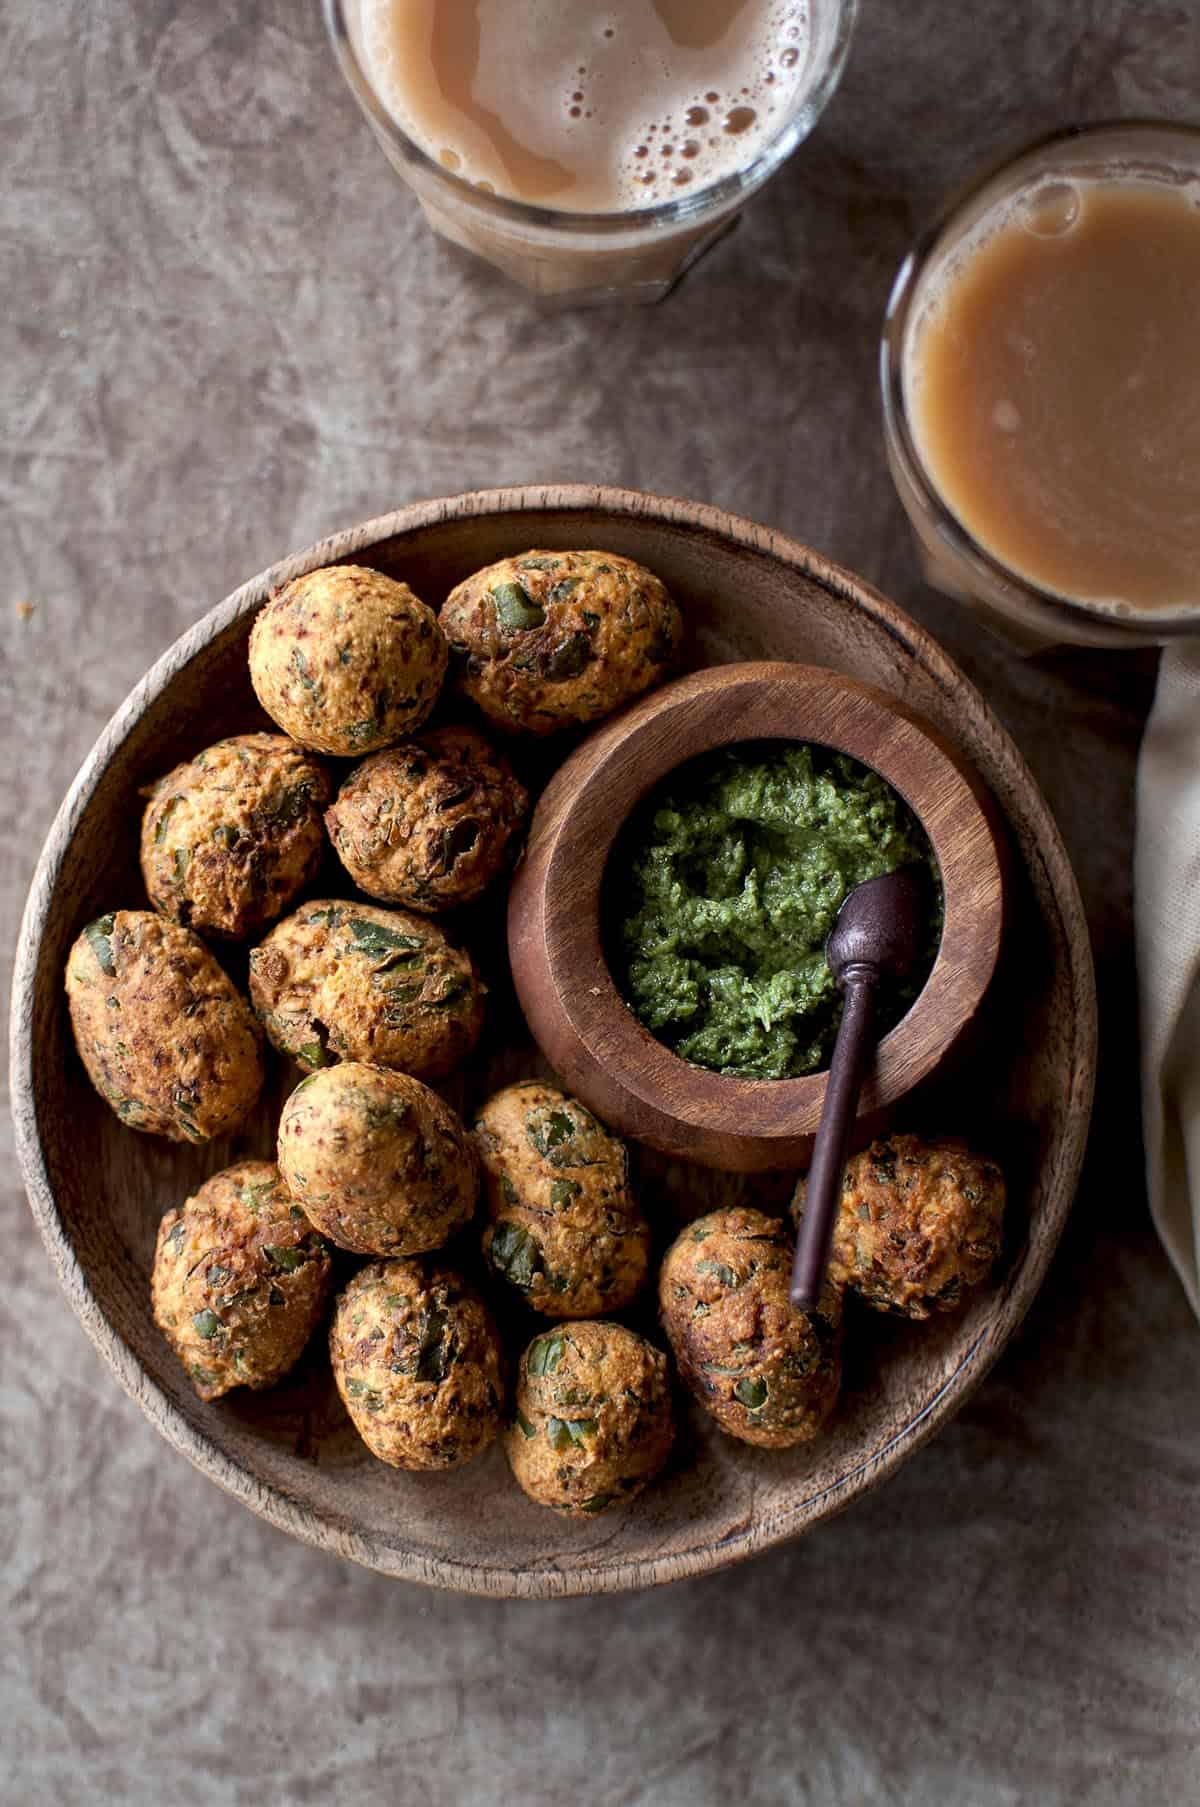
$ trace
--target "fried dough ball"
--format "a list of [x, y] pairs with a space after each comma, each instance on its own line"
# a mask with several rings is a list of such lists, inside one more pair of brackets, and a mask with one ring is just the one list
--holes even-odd
[[505, 1434], [505, 1448], [515, 1479], [530, 1499], [569, 1517], [592, 1515], [634, 1498], [664, 1467], [674, 1436], [668, 1365], [665, 1355], [645, 1338], [622, 1326], [599, 1319], [560, 1325], [534, 1339], [521, 1357], [513, 1423]]
[[259, 1390], [273, 1385], [295, 1364], [320, 1321], [331, 1281], [332, 1265], [328, 1247], [289, 1195], [274, 1163], [246, 1160], [212, 1176], [183, 1206], [167, 1212], [160, 1225], [151, 1282], [153, 1317], [186, 1369], [198, 1396], [209, 1401], [242, 1384]]
[[408, 1075], [348, 1061], [318, 1072], [302, 1081], [285, 1103], [279, 1126], [278, 1159], [287, 1187], [314, 1225], [340, 1247], [362, 1254], [405, 1256], [437, 1249], [472, 1217], [478, 1189], [478, 1169], [471, 1138], [457, 1115], [438, 1095]]
[[525, 820], [530, 800], [508, 763], [483, 735], [467, 727], [448, 725], [370, 757], [350, 774], [325, 818], [328, 833], [347, 872], [371, 896], [429, 913], [475, 900], [508, 864], [510, 849]]
[[650, 1229], [630, 1190], [628, 1150], [582, 1104], [542, 1081], [527, 1081], [501, 1090], [484, 1105], [474, 1125], [491, 1221], [483, 1235], [483, 1252], [494, 1272], [516, 1289], [533, 1309], [553, 1318], [583, 1318], [621, 1309], [643, 1285], [649, 1264]]
[[[915, 1319], [927, 1319], [933, 1310], [951, 1310], [986, 1276], [1000, 1251], [1006, 1196], [1004, 1177], [995, 1162], [972, 1153], [962, 1141], [953, 1138], [925, 1141], [912, 1134], [899, 1134], [877, 1141], [848, 1161], [832, 1239], [828, 1276], [838, 1284], [850, 1286], [870, 1305]], [[806, 1181], [800, 1180], [792, 1203], [797, 1222], [803, 1214]]]
[[92, 1083], [126, 1126], [173, 1140], [200, 1143], [231, 1132], [248, 1115], [259, 1097], [264, 1077], [262, 1035], [246, 1002], [198, 936], [150, 911], [115, 911], [88, 924], [69, 951], [65, 982], [75, 1043]]
[[806, 1315], [792, 1306], [789, 1296], [793, 1251], [784, 1225], [754, 1209], [737, 1207], [705, 1215], [684, 1229], [667, 1252], [660, 1272], [659, 1295], [661, 1318], [684, 1383], [725, 1432], [741, 1441], [769, 1448], [785, 1448], [817, 1436], [834, 1408], [840, 1384], [841, 1290], [826, 1282], [817, 1311]]
[[631, 560], [612, 553], [532, 551], [488, 566], [457, 585], [444, 604], [439, 618], [455, 659], [459, 686], [489, 718], [507, 730], [543, 735], [568, 725], [596, 721], [659, 681], [671, 666], [683, 634], [680, 613], [657, 576]]
[[331, 1358], [337, 1387], [357, 1431], [376, 1458], [395, 1467], [415, 1471], [447, 1469], [469, 1461], [491, 1443], [500, 1428], [504, 1391], [504, 1357], [499, 1335], [481, 1298], [453, 1271], [411, 1259], [374, 1262], [358, 1272], [339, 1296], [330, 1333]]
[[337, 756], [360, 756], [386, 746], [419, 727], [432, 710], [444, 678], [448, 650], [434, 614], [405, 584], [356, 564], [323, 568], [291, 580], [263, 606], [254, 623], [249, 644], [250, 677], [261, 706], [286, 733], [305, 747]]
[[237, 940], [262, 930], [285, 910], [318, 870], [323, 852], [322, 811], [333, 790], [324, 766], [284, 735], [248, 734], [220, 741], [169, 772], [157, 785], [144, 813], [141, 834], [141, 868], [149, 897], [157, 910], [183, 925]]
[[455, 948], [428, 918], [357, 903], [324, 900], [312, 902], [278, 924], [250, 956], [250, 995], [272, 1044], [311, 1072], [337, 1058], [394, 1068], [424, 1080], [445, 1075], [473, 1049], [482, 1027], [484, 988], [467, 953]]

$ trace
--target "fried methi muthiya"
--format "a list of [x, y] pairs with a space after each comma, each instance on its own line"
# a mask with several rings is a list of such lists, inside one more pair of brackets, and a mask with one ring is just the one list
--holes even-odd
[[[996, 1162], [972, 1153], [964, 1142], [952, 1137], [926, 1141], [912, 1134], [897, 1134], [878, 1141], [847, 1161], [831, 1246], [829, 1276], [837, 1284], [851, 1287], [871, 1306], [916, 1319], [927, 1319], [934, 1310], [952, 1310], [985, 1279], [1000, 1251], [1006, 1198], [1004, 1178]], [[803, 1213], [806, 1181], [800, 1180], [791, 1206], [797, 1221]]]
[[407, 740], [364, 761], [347, 778], [325, 818], [330, 839], [350, 877], [371, 896], [427, 913], [472, 902], [505, 870], [528, 811], [528, 797], [505, 759], [481, 733], [463, 726], [447, 726]]
[[751, 1208], [737, 1207], [708, 1214], [686, 1227], [667, 1251], [659, 1276], [660, 1315], [683, 1382], [724, 1431], [741, 1441], [769, 1448], [785, 1448], [817, 1436], [834, 1408], [840, 1385], [841, 1292], [827, 1283], [815, 1313], [800, 1313], [789, 1301], [793, 1246], [783, 1224]]
[[246, 1160], [214, 1175], [179, 1207], [165, 1214], [159, 1229], [151, 1285], [154, 1319], [179, 1357], [201, 1399], [210, 1400], [241, 1384], [258, 1390], [273, 1385], [295, 1364], [319, 1323], [332, 1281], [330, 1249], [290, 1196], [274, 1163]]
[[536, 1311], [556, 1319], [593, 1317], [621, 1309], [637, 1294], [647, 1277], [651, 1231], [631, 1191], [628, 1150], [578, 1101], [542, 1081], [526, 1081], [506, 1088], [487, 1101], [474, 1123], [490, 1220], [483, 1234], [483, 1252], [492, 1269]]
[[312, 1071], [337, 1058], [395, 1068], [425, 1080], [446, 1075], [473, 1049], [482, 1027], [484, 990], [468, 953], [453, 946], [429, 918], [352, 902], [314, 901], [280, 922], [250, 955], [250, 997], [273, 1045]]
[[149, 897], [157, 910], [185, 926], [237, 940], [261, 931], [287, 908], [319, 868], [324, 848], [321, 813], [333, 790], [322, 764], [284, 735], [250, 734], [219, 741], [159, 780], [142, 818], [141, 868]]
[[532, 551], [491, 565], [461, 582], [448, 597], [438, 618], [450, 647], [458, 686], [488, 718], [506, 730], [541, 735], [601, 718], [661, 680], [671, 666], [683, 637], [680, 612], [657, 576], [633, 561], [612, 553]]
[[434, 1092], [410, 1076], [349, 1061], [321, 1070], [302, 1081], [284, 1105], [279, 1127], [278, 1160], [288, 1188], [313, 1223], [337, 1245], [360, 1254], [403, 1256], [435, 1250], [471, 1219], [478, 1191], [478, 1166], [471, 1138], [455, 1112]]
[[623, 1326], [600, 1319], [561, 1324], [535, 1338], [523, 1354], [518, 1374], [513, 1422], [505, 1434], [505, 1448], [515, 1478], [529, 1498], [568, 1517], [590, 1516], [631, 1500], [657, 1476], [667, 1460], [674, 1436], [668, 1363], [664, 1354], [645, 1338]]
[[236, 1129], [257, 1102], [264, 1076], [261, 1033], [247, 1004], [199, 936], [153, 912], [119, 910], [89, 923], [73, 945], [68, 958], [65, 982], [76, 1045], [93, 1084], [127, 1126], [178, 1141], [203, 1142]]
[[440, 690], [447, 663], [447, 647], [434, 613], [405, 585], [369, 568], [338, 564], [294, 578], [267, 602], [254, 621], [249, 648], [250, 679], [261, 704], [278, 726], [303, 746], [336, 756], [354, 757], [377, 751], [418, 728], [430, 713]]
[[446, 1469], [462, 1464], [480, 1453], [495, 1438], [501, 1423], [504, 1389], [504, 1358], [500, 1338], [482, 1298], [451, 1269], [416, 1259], [375, 1262], [358, 1271], [338, 1299], [330, 1334], [330, 1352], [336, 1384], [353, 1423], [372, 1454], [393, 1467], [417, 1471]]

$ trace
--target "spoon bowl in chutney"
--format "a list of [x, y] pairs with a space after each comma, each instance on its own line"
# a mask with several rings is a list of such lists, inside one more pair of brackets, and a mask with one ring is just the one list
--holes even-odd
[[985, 998], [999, 955], [1004, 912], [1004, 858], [994, 813], [980, 782], [943, 736], [886, 693], [830, 670], [782, 661], [711, 666], [654, 692], [589, 736], [559, 768], [541, 798], [509, 898], [509, 952], [517, 993], [532, 1034], [565, 1085], [614, 1128], [667, 1154], [737, 1173], [808, 1165], [822, 1112], [841, 1003], [823, 952], [838, 907], [854, 885], [912, 862], [926, 862], [932, 878], [924, 954], [910, 987], [882, 1000], [884, 1032], [863, 1083], [851, 1140], [860, 1144], [882, 1129], [905, 1096], [954, 1056]]

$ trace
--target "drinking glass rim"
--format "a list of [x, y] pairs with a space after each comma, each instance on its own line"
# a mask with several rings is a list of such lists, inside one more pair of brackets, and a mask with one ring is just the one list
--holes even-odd
[[573, 211], [537, 205], [481, 189], [432, 158], [390, 113], [374, 89], [352, 40], [346, 17], [345, 0], [321, 0], [328, 35], [344, 77], [376, 132], [397, 147], [407, 162], [442, 186], [448, 194], [507, 224], [518, 225], [544, 238], [593, 235], [604, 238], [641, 234], [660, 228], [696, 224], [736, 204], [762, 185], [810, 133], [836, 89], [846, 64], [860, 0], [824, 0], [838, 12], [830, 45], [816, 79], [784, 123], [749, 164], [691, 193], [646, 207], [614, 211]]
[[1200, 152], [1200, 124], [1139, 116], [1073, 123], [1056, 129], [994, 159], [950, 195], [919, 233], [897, 272], [886, 306], [879, 349], [879, 376], [886, 442], [940, 538], [963, 562], [1064, 622], [1081, 615], [1144, 644], [1149, 629], [1156, 639], [1194, 636], [1200, 626], [1200, 603], [1166, 611], [1136, 607], [1125, 615], [1088, 599], [1072, 599], [1044, 588], [1011, 567], [982, 545], [945, 501], [931, 478], [911, 430], [903, 380], [905, 343], [917, 289], [945, 233], [965, 210], [995, 183], [1024, 162], [1063, 145], [1122, 134], [1132, 138], [1158, 136], [1182, 138]]

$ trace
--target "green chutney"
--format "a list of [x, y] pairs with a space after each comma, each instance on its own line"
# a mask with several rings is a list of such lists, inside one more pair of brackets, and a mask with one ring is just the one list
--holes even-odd
[[825, 944], [847, 892], [865, 880], [917, 862], [931, 872], [928, 952], [910, 982], [881, 1000], [884, 1029], [894, 1026], [929, 976], [940, 936], [941, 905], [936, 863], [925, 833], [900, 797], [876, 772], [831, 749], [803, 743], [759, 742], [720, 749], [681, 766], [638, 808], [615, 846], [609, 865], [611, 963], [626, 1000], [644, 1026], [680, 1057], [716, 1072], [760, 1079], [796, 1078], [828, 1066], [843, 1004], [825, 958]]

